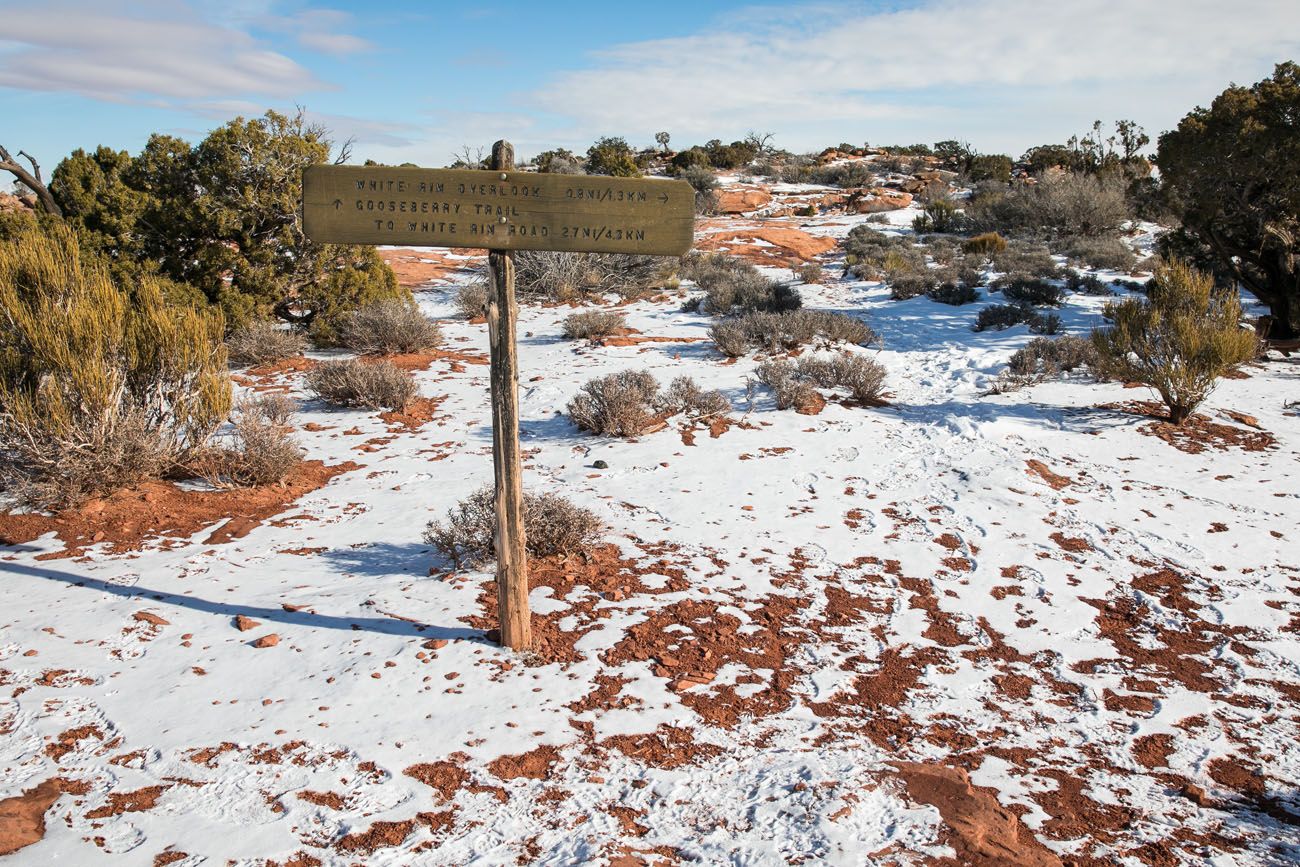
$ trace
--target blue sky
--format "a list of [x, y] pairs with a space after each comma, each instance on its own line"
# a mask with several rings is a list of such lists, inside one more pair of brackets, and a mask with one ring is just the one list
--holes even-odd
[[43, 3], [0, 1], [0, 145], [32, 152], [49, 170], [72, 149], [102, 144], [137, 151], [154, 130], [196, 139], [228, 118], [301, 105], [354, 145], [354, 157], [444, 166], [458, 149], [509, 137], [523, 156], [557, 145], [580, 150], [600, 135], [623, 135], [635, 144], [651, 144], [656, 131], [669, 130], [676, 145], [742, 137], [749, 130], [774, 133], [779, 146], [806, 151], [842, 142], [881, 144], [963, 138], [982, 151], [1018, 154], [1033, 144], [1063, 140], [1098, 119], [1133, 118], [1155, 135], [1232, 82], [1250, 83], [1269, 74], [1277, 61], [1300, 58], [1300, 5], [1291, 0], [1145, 0], [962, 0], [786, 3], [669, 0], [632, 4], [604, 2], [380, 3], [259, 0], [49, 0]]

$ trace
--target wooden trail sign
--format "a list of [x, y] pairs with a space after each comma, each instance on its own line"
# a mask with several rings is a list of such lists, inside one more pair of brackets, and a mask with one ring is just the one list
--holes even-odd
[[693, 241], [694, 190], [687, 182], [525, 172], [509, 168], [489, 171], [318, 165], [305, 169], [303, 186], [304, 228], [308, 237], [340, 243], [529, 250], [579, 251], [680, 256], [689, 250]]
[[308, 238], [325, 243], [487, 248], [493, 287], [487, 308], [494, 456], [498, 606], [501, 644], [520, 651], [531, 648], [529, 593], [523, 513], [522, 472], [518, 427], [518, 364], [516, 346], [515, 250], [627, 253], [680, 256], [688, 251], [693, 243], [694, 191], [687, 182], [516, 172], [512, 145], [500, 140], [493, 145], [490, 171], [312, 165], [303, 176], [303, 226]]

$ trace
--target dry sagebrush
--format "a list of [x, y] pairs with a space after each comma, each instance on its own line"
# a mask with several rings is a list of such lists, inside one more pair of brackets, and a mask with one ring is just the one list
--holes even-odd
[[75, 235], [62, 225], [43, 230], [32, 226], [0, 245], [0, 466], [0, 480], [18, 500], [36, 508], [60, 508], [161, 475], [200, 448], [230, 411], [231, 392], [220, 312], [167, 304], [160, 283], [146, 276], [129, 289], [115, 283], [103, 263], [83, 259]]
[[302, 448], [291, 435], [287, 426], [297, 406], [290, 398], [279, 394], [258, 396], [241, 401], [225, 440], [205, 450], [191, 466], [194, 471], [215, 487], [252, 487], [282, 483], [302, 461]]
[[437, 323], [422, 314], [414, 301], [389, 300], [366, 305], [346, 315], [340, 329], [340, 343], [355, 352], [365, 355], [377, 355], [420, 352], [434, 347], [441, 342], [441, 333]]
[[828, 357], [803, 356], [794, 362], [782, 359], [765, 362], [755, 370], [755, 378], [772, 391], [778, 409], [801, 408], [816, 400], [813, 393], [816, 388], [847, 390], [854, 400], [864, 405], [878, 405], [883, 402], [886, 371], [882, 365], [860, 354], [841, 353]]
[[580, 429], [605, 436], [630, 437], [639, 435], [661, 419], [680, 414], [693, 418], [702, 418], [723, 415], [731, 410], [730, 402], [721, 392], [701, 390], [690, 377], [677, 377], [662, 394], [654, 376], [645, 371], [626, 370], [587, 381], [568, 405], [568, 415]]
[[710, 329], [710, 335], [718, 350], [729, 357], [740, 357], [755, 349], [771, 352], [785, 351], [811, 343], [819, 338], [832, 342], [852, 344], [868, 344], [878, 341], [877, 333], [860, 320], [852, 316], [826, 311], [796, 310], [778, 313], [754, 312], [719, 321]]
[[266, 364], [301, 355], [306, 348], [306, 337], [294, 330], [282, 327], [271, 321], [256, 321], [235, 330], [225, 339], [229, 360], [236, 365], [251, 365]]
[[310, 392], [327, 402], [338, 406], [401, 410], [415, 397], [418, 391], [417, 385], [409, 373], [386, 360], [370, 363], [354, 359], [321, 362], [306, 375], [306, 386]]
[[[596, 515], [558, 495], [525, 493], [523, 518], [526, 550], [530, 556], [538, 557], [579, 552], [596, 541], [603, 527]], [[495, 558], [495, 493], [493, 488], [485, 486], [448, 511], [445, 522], [430, 522], [423, 536], [424, 540], [460, 567], [475, 567]]]
[[625, 316], [620, 313], [605, 311], [586, 311], [569, 315], [562, 323], [563, 335], [569, 339], [596, 339], [612, 335], [625, 327]]

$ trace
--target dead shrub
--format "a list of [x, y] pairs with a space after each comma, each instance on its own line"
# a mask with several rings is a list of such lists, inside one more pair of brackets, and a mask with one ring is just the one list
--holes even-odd
[[580, 429], [605, 436], [635, 437], [645, 430], [654, 419], [653, 405], [658, 391], [658, 383], [652, 375], [644, 371], [625, 370], [588, 381], [566, 407], [569, 415]]
[[344, 316], [340, 331], [340, 344], [364, 356], [419, 352], [432, 348], [441, 342], [441, 333], [437, 323], [422, 314], [414, 301], [386, 300], [363, 306]]
[[806, 377], [821, 388], [847, 390], [853, 399], [865, 405], [879, 405], [883, 399], [883, 387], [887, 372], [881, 364], [861, 354], [840, 353], [827, 357], [801, 357], [795, 364], [796, 375]]
[[[526, 551], [530, 556], [539, 557], [577, 553], [595, 543], [604, 527], [595, 514], [556, 494], [550, 493], [535, 494], [526, 492], [523, 497], [523, 519]], [[495, 559], [495, 493], [493, 488], [485, 487], [474, 493], [448, 511], [445, 522], [430, 521], [422, 538], [459, 567], [476, 567]]]
[[865, 405], [877, 405], [883, 401], [883, 387], [887, 372], [881, 364], [860, 354], [842, 353], [823, 358], [804, 356], [794, 362], [784, 359], [773, 360], [759, 365], [755, 372], [756, 379], [772, 391], [778, 409], [801, 408], [809, 405], [817, 399], [813, 392], [818, 388], [847, 390], [854, 399]]
[[1060, 269], [1048, 248], [1042, 245], [1021, 241], [1010, 241], [1005, 249], [993, 254], [992, 259], [994, 267], [1005, 274], [1020, 274], [1042, 279], [1057, 279], [1060, 275]]
[[736, 312], [795, 310], [802, 305], [801, 295], [794, 287], [764, 276], [752, 265], [738, 258], [722, 254], [708, 254], [692, 253], [682, 259], [681, 274], [706, 291], [704, 298], [690, 305], [716, 315], [724, 315]]
[[1065, 256], [1071, 265], [1081, 265], [1089, 268], [1128, 272], [1135, 266], [1137, 259], [1131, 248], [1118, 237], [1112, 236], [1070, 236], [1054, 242], [1052, 246], [1053, 252]]
[[819, 263], [813, 262], [794, 267], [793, 272], [796, 279], [803, 284], [812, 285], [820, 284], [824, 277], [824, 271], [823, 266]]
[[845, 263], [849, 270], [862, 280], [878, 280], [886, 277], [893, 280], [904, 274], [921, 274], [926, 270], [925, 253], [906, 237], [884, 234], [864, 225], [853, 228], [841, 244], [846, 253]]
[[925, 293], [931, 300], [953, 306], [959, 306], [979, 301], [980, 295], [975, 285], [963, 279], [947, 279]]
[[476, 281], [461, 286], [454, 297], [453, 302], [459, 314], [468, 319], [485, 317], [492, 290], [488, 283], [481, 281]]
[[196, 473], [216, 487], [251, 487], [282, 483], [302, 461], [302, 449], [284, 426], [270, 421], [264, 413], [264, 407], [241, 406], [224, 443], [219, 442], [205, 450], [191, 467]]
[[301, 355], [306, 350], [307, 340], [301, 333], [269, 321], [256, 321], [232, 331], [225, 341], [229, 360], [236, 365], [247, 366], [266, 364]]
[[719, 351], [731, 357], [743, 356], [754, 348], [770, 352], [783, 351], [811, 343], [819, 337], [832, 342], [863, 344], [875, 342], [879, 339], [872, 329], [860, 320], [852, 316], [826, 311], [797, 310], [778, 313], [754, 312], [723, 320], [714, 325], [709, 333]]
[[236, 409], [242, 417], [249, 417], [261, 420], [273, 425], [282, 426], [288, 425], [297, 411], [298, 403], [289, 396], [279, 393], [263, 393], [242, 399]]
[[569, 315], [562, 323], [562, 332], [567, 339], [596, 339], [614, 334], [625, 327], [625, 316], [620, 313], [605, 311], [587, 311]]
[[1002, 394], [1062, 376], [1082, 368], [1096, 369], [1096, 353], [1091, 341], [1087, 338], [1065, 336], [1054, 339], [1043, 337], [1035, 338], [1011, 356], [1007, 369], [1001, 372], [990, 388], [991, 393]]
[[908, 300], [928, 294], [937, 289], [939, 284], [937, 276], [931, 272], [902, 274], [889, 280], [891, 300], [899, 301]]
[[715, 390], [703, 391], [690, 376], [681, 376], [674, 379], [666, 390], [656, 398], [656, 408], [661, 414], [669, 416], [682, 414], [695, 419], [720, 416], [729, 413], [732, 409], [731, 403], [722, 392]]
[[730, 411], [730, 403], [721, 392], [701, 390], [690, 377], [678, 377], [661, 395], [656, 377], [645, 371], [626, 370], [587, 381], [566, 408], [570, 417], [579, 428], [602, 436], [633, 437], [643, 433], [654, 424], [672, 415], [684, 414], [690, 417], [716, 416]]
[[338, 406], [401, 410], [417, 395], [418, 387], [409, 373], [386, 360], [370, 363], [354, 359], [321, 362], [306, 375], [306, 386], [310, 392], [329, 403]]
[[555, 251], [517, 251], [515, 257], [517, 294], [522, 301], [566, 303], [599, 296], [611, 292], [627, 299], [645, 298], [672, 276], [672, 260], [659, 257], [628, 254], [579, 253]]

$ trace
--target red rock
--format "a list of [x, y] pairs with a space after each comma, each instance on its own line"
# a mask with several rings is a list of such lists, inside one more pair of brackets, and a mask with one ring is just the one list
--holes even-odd
[[169, 621], [158, 615], [145, 611], [134, 613], [133, 619], [137, 621], [144, 622], [158, 626], [163, 626], [170, 625]]
[[272, 633], [261, 637], [252, 642], [252, 646], [259, 649], [273, 647], [277, 645], [279, 641], [278, 634]]
[[421, 645], [423, 649], [430, 650], [437, 650], [447, 646], [449, 640], [443, 639], [429, 639]]
[[738, 214], [754, 211], [767, 206], [771, 203], [773, 197], [771, 191], [764, 188], [750, 187], [721, 190], [717, 193], [717, 212], [725, 214]]
[[908, 207], [913, 201], [913, 195], [906, 192], [890, 190], [880, 187], [871, 189], [869, 193], [856, 195], [852, 202], [853, 208], [859, 213], [875, 213], [898, 210]]
[[239, 631], [244, 632], [254, 629], [261, 625], [259, 621], [256, 621], [241, 614], [235, 617], [234, 624]]

